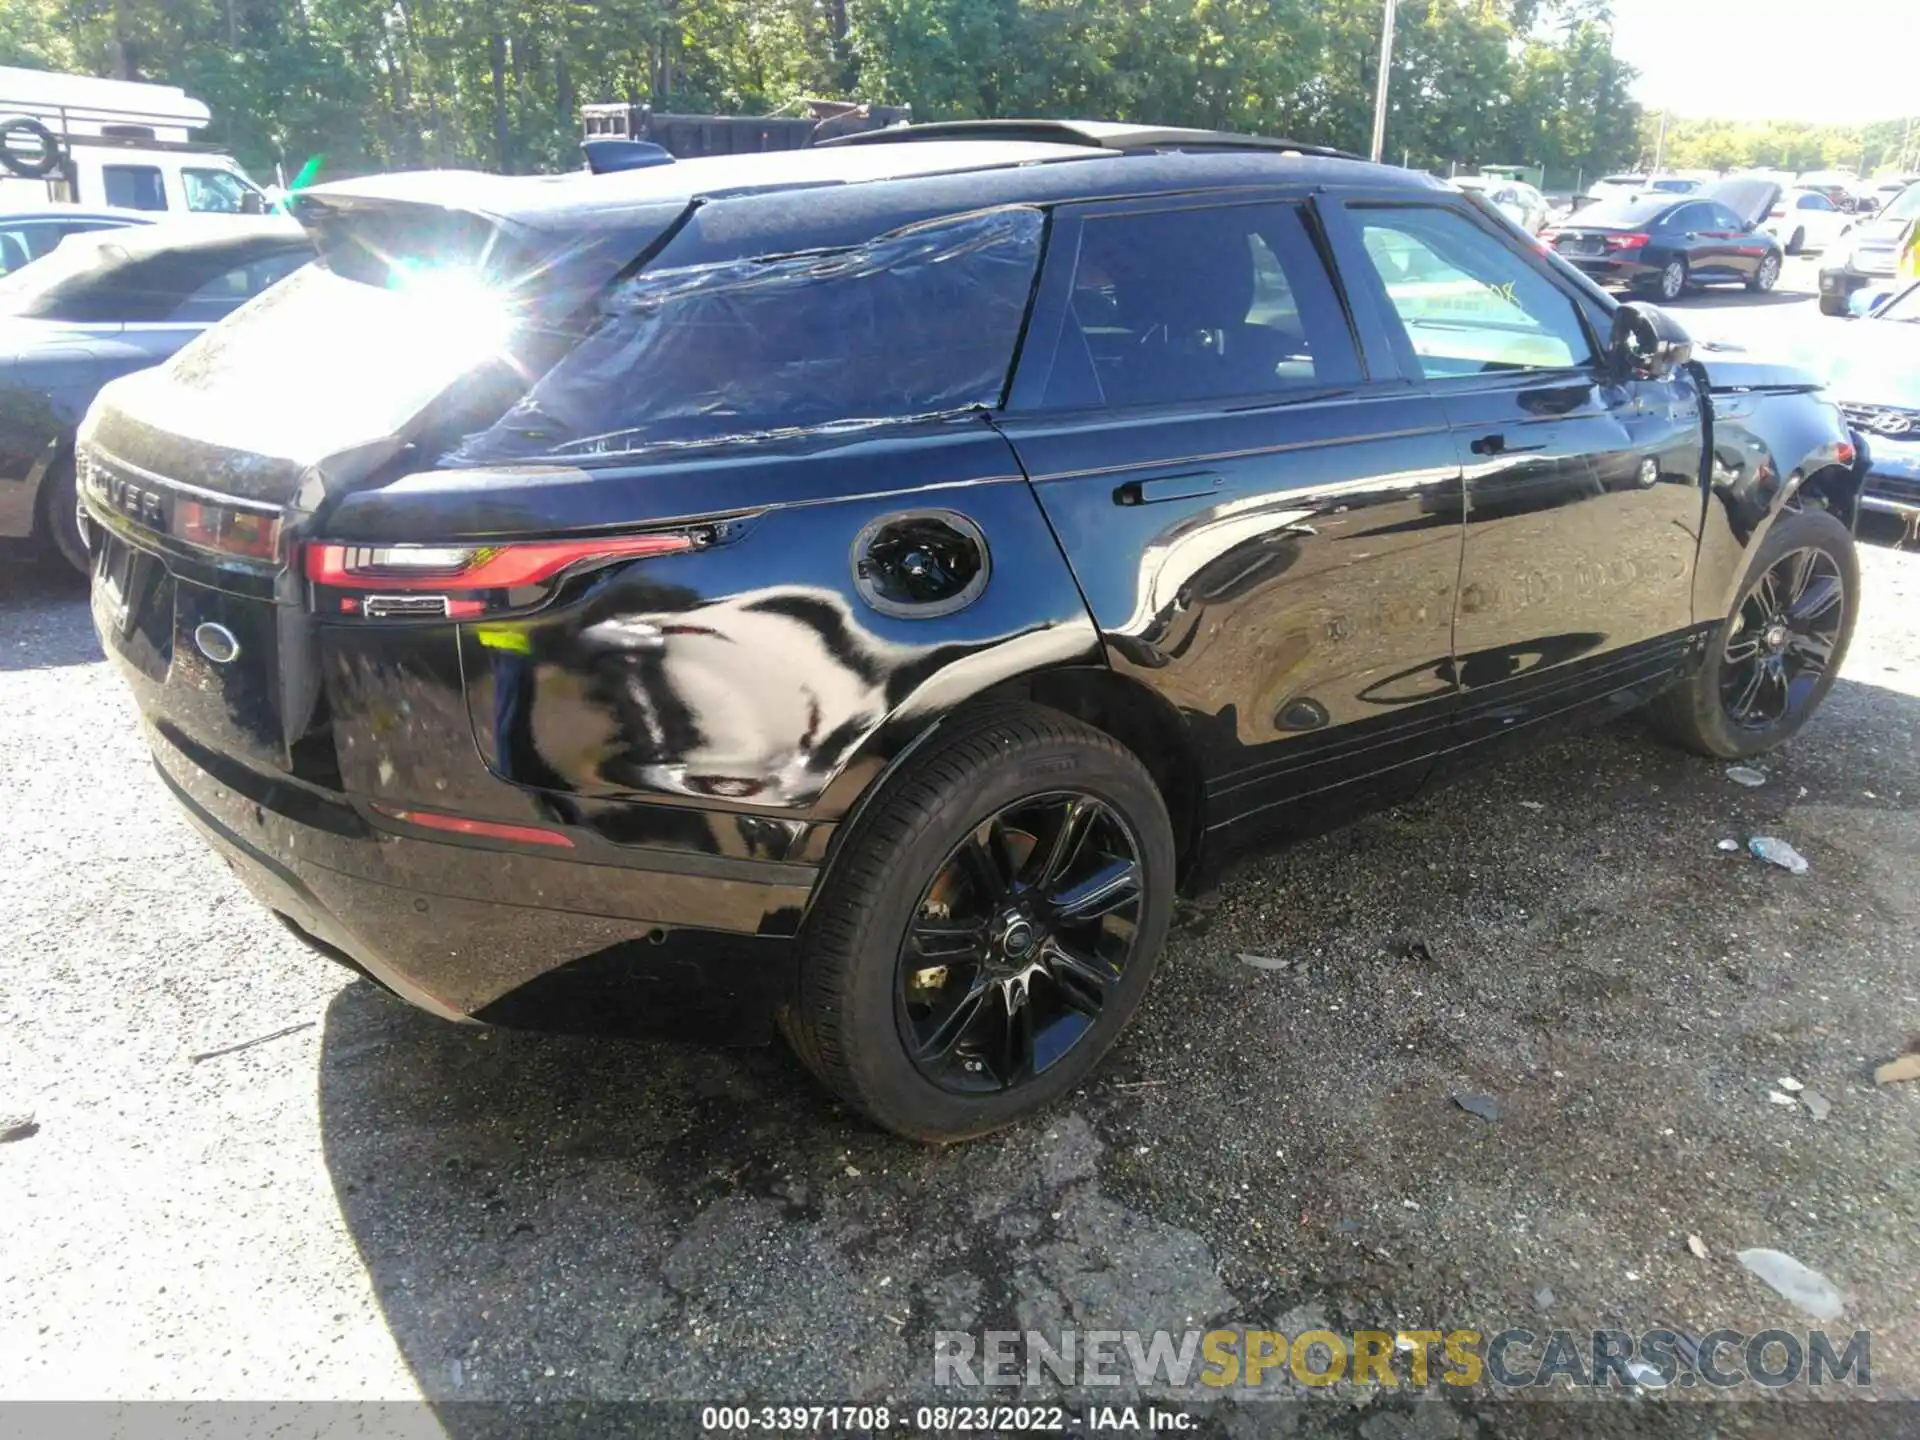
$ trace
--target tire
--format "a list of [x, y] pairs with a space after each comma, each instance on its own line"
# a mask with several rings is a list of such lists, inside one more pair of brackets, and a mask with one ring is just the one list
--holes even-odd
[[76, 478], [73, 459], [69, 456], [54, 463], [43, 482], [41, 523], [43, 535], [66, 561], [83, 575], [89, 574], [91, 560], [78, 524]]
[[1803, 228], [1794, 231], [1785, 248], [1785, 253], [1790, 256], [1794, 256], [1800, 254], [1804, 248], [1805, 242], [1805, 233]]
[[1051, 709], [1008, 704], [955, 721], [876, 796], [833, 866], [805, 927], [798, 985], [780, 1025], [801, 1060], [835, 1094], [882, 1127], [917, 1141], [953, 1142], [988, 1133], [1056, 1100], [1074, 1087], [1111, 1046], [1147, 989], [1173, 910], [1175, 852], [1171, 827], [1160, 791], [1136, 757], [1110, 737]]
[[1686, 291], [1688, 280], [1688, 267], [1683, 259], [1675, 259], [1668, 262], [1656, 283], [1656, 293], [1661, 301], [1670, 303], [1679, 299]]
[[[1839, 520], [1822, 510], [1798, 510], [1781, 514], [1752, 558], [1732, 613], [1714, 631], [1707, 658], [1691, 677], [1653, 702], [1649, 713], [1657, 728], [1680, 747], [1723, 759], [1744, 759], [1772, 750], [1798, 732], [1822, 702], [1844, 659], [1858, 613], [1859, 579], [1853, 536]], [[1777, 661], [1785, 682], [1761, 680], [1757, 693], [1746, 690], [1755, 670]], [[1776, 633], [1770, 615], [1787, 610], [1785, 636]], [[1738, 703], [1752, 692], [1754, 705], [1742, 715]], [[1828, 585], [1837, 584], [1838, 596], [1821, 605]], [[1805, 668], [1824, 650], [1817, 666]]]
[[1844, 318], [1849, 313], [1846, 296], [1831, 296], [1823, 294], [1819, 300], [1819, 311], [1824, 315]]
[[1754, 275], [1745, 282], [1748, 289], [1755, 293], [1766, 293], [1771, 291], [1778, 282], [1782, 266], [1781, 256], [1770, 251], [1762, 260]]
[[[63, 156], [58, 138], [45, 124], [29, 117], [20, 117], [0, 122], [0, 168], [18, 177], [29, 179], [46, 178], [61, 167]], [[41, 147], [40, 159], [28, 161], [12, 150], [7, 138], [15, 134], [27, 135]]]

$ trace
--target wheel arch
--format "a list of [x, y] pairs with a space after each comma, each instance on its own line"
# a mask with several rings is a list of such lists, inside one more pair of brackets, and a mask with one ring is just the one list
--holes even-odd
[[1187, 727], [1176, 710], [1148, 687], [1120, 675], [1104, 665], [1090, 663], [1037, 670], [991, 685], [905, 734], [896, 722], [884, 739], [876, 736], [861, 764], [849, 766], [850, 773], [865, 769], [865, 780], [838, 822], [813, 891], [816, 898], [824, 890], [846, 842], [876, 800], [931, 739], [998, 707], [1013, 704], [1037, 705], [1066, 714], [1111, 737], [1139, 760], [1160, 790], [1174, 832], [1178, 889], [1189, 894], [1201, 876], [1202, 847], [1206, 831], [1204, 774]]
[[1708, 459], [1712, 480], [1695, 580], [1694, 612], [1697, 623], [1714, 623], [1726, 616], [1736, 600], [1752, 555], [1784, 512], [1809, 506], [1826, 509], [1852, 531], [1869, 462], [1865, 450], [1831, 403], [1807, 390], [1754, 390], [1743, 393], [1714, 392], [1715, 411]]

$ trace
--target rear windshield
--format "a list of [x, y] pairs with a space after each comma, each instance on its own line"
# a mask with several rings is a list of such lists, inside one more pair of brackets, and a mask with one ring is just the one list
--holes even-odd
[[1575, 227], [1628, 227], [1648, 224], [1672, 208], [1674, 202], [1669, 198], [1600, 201], [1575, 212], [1566, 223]]
[[69, 237], [47, 257], [0, 280], [0, 314], [76, 323], [202, 322], [219, 317], [236, 304], [302, 264], [311, 253], [303, 239], [253, 235], [219, 243], [155, 250], [128, 242], [111, 230]]
[[801, 429], [875, 423], [999, 404], [1036, 274], [1044, 223], [1039, 209], [1010, 207], [918, 223], [850, 248], [644, 272], [617, 287], [591, 331], [490, 428], [469, 435], [440, 461], [451, 466], [494, 464], [536, 458], [577, 459]]

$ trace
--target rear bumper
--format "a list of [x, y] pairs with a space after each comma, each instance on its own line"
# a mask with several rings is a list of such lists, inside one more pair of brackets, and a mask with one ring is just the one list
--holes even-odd
[[594, 1028], [631, 1028], [657, 1019], [665, 1030], [707, 1021], [759, 1032], [790, 979], [799, 920], [817, 873], [815, 867], [665, 852], [653, 868], [551, 859], [501, 847], [439, 842], [380, 830], [347, 799], [258, 772], [148, 727], [158, 774], [186, 814], [254, 896], [401, 997], [446, 1019], [577, 1028], [574, 1018], [587, 1014]]
[[1563, 254], [1563, 258], [1601, 285], [1641, 286], [1657, 283], [1664, 267], [1664, 261], [1655, 262], [1646, 258], [1578, 256]]

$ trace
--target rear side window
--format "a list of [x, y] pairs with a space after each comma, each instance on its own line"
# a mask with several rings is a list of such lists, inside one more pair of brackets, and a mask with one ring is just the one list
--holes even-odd
[[1042, 403], [1049, 407], [1153, 404], [1255, 398], [1295, 388], [1358, 380], [1361, 370], [1342, 307], [1296, 204], [1276, 203], [1143, 212], [1092, 218], [1085, 222], [1073, 282], [1071, 308]]
[[488, 464], [537, 457], [588, 457], [808, 428], [868, 423], [998, 406], [1025, 314], [1040, 253], [1044, 219], [1036, 208], [1004, 208], [915, 224], [855, 247], [641, 273], [613, 291], [595, 328], [492, 427], [468, 437], [441, 462], [448, 465]]
[[172, 322], [210, 324], [223, 318], [243, 303], [294, 272], [311, 259], [311, 253], [302, 247], [247, 261], [210, 278], [185, 297], [166, 318]]
[[102, 168], [105, 202], [110, 205], [140, 210], [165, 211], [167, 206], [161, 171], [155, 166], [107, 165]]
[[1424, 377], [1431, 379], [1520, 370], [1573, 368], [1591, 362], [1592, 348], [1571, 298], [1496, 237], [1460, 214], [1440, 207], [1408, 206], [1388, 208], [1357, 208], [1352, 212], [1366, 251], [1401, 322]]
[[1830, 211], [1836, 208], [1823, 195], [1809, 193], [1799, 198], [1797, 208], [1805, 210]]

